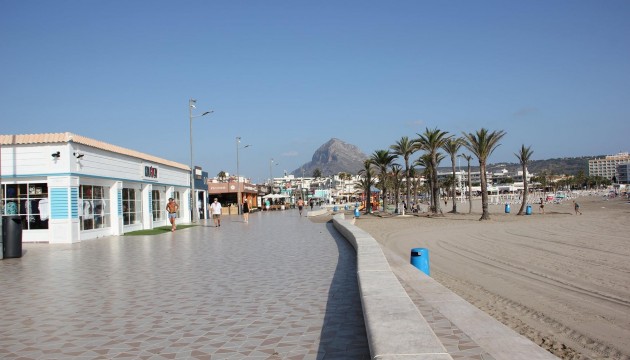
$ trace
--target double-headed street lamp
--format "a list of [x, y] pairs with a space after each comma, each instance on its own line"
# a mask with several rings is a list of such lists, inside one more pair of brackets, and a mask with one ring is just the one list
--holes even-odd
[[241, 137], [236, 137], [236, 153], [237, 165], [236, 169], [237, 187], [237, 206], [239, 216], [241, 213], [241, 193], [240, 184], [239, 165], [239, 149], [242, 148], [247, 148], [251, 146], [250, 144], [240, 147], [240, 145]]
[[192, 122], [193, 118], [195, 118], [207, 115], [213, 113], [213, 111], [208, 111], [204, 112], [200, 115], [193, 116], [192, 112], [196, 107], [196, 100], [191, 98], [189, 101], [189, 105], [190, 143], [190, 155], [191, 183], [190, 187], [191, 191], [191, 221], [194, 222], [196, 221], [198, 215], [197, 206], [197, 197], [195, 193], [195, 181], [194, 177], [193, 156], [193, 141]]

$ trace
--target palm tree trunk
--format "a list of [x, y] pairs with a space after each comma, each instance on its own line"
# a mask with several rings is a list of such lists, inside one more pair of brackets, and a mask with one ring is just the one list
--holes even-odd
[[409, 208], [411, 199], [410, 192], [411, 188], [410, 181], [410, 174], [408, 162], [408, 159], [405, 160], [406, 171], [405, 175], [406, 185], [406, 204]]
[[435, 158], [431, 158], [432, 171], [431, 175], [432, 179], [432, 209], [434, 214], [436, 215], [441, 212], [440, 204], [439, 199], [439, 188], [437, 176], [437, 162]]
[[482, 200], [482, 215], [480, 220], [489, 220], [490, 218], [488, 208], [488, 197], [487, 190], [486, 167], [486, 162], [480, 162], [480, 169]]
[[517, 215], [523, 215], [525, 207], [526, 207], [528, 191], [528, 187], [526, 173], [526, 166], [527, 165], [523, 164], [523, 176], [524, 188], [521, 206]]
[[451, 213], [457, 213], [456, 193], [456, 184], [455, 179], [456, 181], [455, 169], [456, 171], [455, 164], [455, 157], [451, 157], [452, 161], [453, 182], [452, 187], [452, 200], [453, 204]]
[[469, 195], [468, 193], [469, 203], [469, 215], [472, 211], [472, 189], [471, 172], [470, 161], [468, 161], [468, 178], [467, 176], [468, 187]]

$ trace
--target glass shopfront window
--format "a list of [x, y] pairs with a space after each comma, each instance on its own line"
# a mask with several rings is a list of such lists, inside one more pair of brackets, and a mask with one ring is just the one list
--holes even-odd
[[123, 224], [126, 225], [136, 224], [141, 222], [141, 212], [142, 208], [141, 193], [142, 192], [135, 189], [127, 188], [123, 188], [122, 195], [123, 217]]
[[161, 194], [159, 190], [152, 190], [152, 215], [153, 221], [159, 221], [163, 219], [162, 208], [163, 208], [160, 200], [161, 198]]
[[110, 227], [110, 210], [109, 187], [88, 185], [81, 185], [79, 190], [80, 194], [80, 206], [81, 230], [89, 230]]
[[2, 184], [2, 202], [0, 206], [4, 215], [19, 215], [22, 219], [22, 226], [24, 230], [37, 229], [48, 229], [48, 221], [50, 212], [48, 196], [48, 185], [45, 183], [25, 183], [21, 184]]

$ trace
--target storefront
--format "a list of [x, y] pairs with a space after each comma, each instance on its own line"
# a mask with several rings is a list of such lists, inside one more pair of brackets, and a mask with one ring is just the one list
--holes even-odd
[[119, 235], [132, 231], [167, 225], [166, 203], [171, 196], [180, 204], [178, 221], [185, 223], [191, 221], [190, 190], [190, 170], [189, 166], [70, 133], [18, 135], [0, 135], [0, 178], [1, 182], [0, 213], [7, 215], [18, 215], [22, 218], [23, 242], [73, 243], [104, 236]]
[[259, 207], [257, 194], [258, 194], [256, 185], [240, 182], [213, 182], [209, 181], [207, 184], [209, 201], [212, 202], [214, 198], [217, 198], [222, 205], [224, 214], [238, 214], [237, 206], [239, 202], [238, 199], [240, 193], [240, 199], [247, 200], [250, 208], [255, 209]]

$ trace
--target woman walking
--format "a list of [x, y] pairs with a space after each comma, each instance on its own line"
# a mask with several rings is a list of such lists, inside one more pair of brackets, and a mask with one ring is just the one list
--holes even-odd
[[248, 204], [247, 199], [244, 199], [243, 202], [242, 207], [242, 211], [245, 224], [246, 223], [248, 223], [249, 211], [250, 211], [249, 208]]

